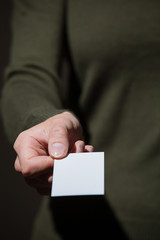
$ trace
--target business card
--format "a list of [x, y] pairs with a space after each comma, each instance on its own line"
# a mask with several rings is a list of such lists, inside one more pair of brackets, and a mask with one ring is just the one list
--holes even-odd
[[54, 160], [53, 178], [51, 194], [52, 197], [69, 196], [95, 195], [104, 195], [104, 152], [85, 152], [83, 153], [70, 153], [66, 158]]

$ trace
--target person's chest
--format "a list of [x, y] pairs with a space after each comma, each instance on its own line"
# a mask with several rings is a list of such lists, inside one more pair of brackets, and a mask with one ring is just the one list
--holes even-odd
[[117, 1], [119, 0], [99, 0], [101, 1], [93, 0], [83, 0], [79, 1], [75, 0], [68, 0], [67, 3], [66, 25], [70, 50], [73, 58], [77, 65], [87, 66], [94, 61], [95, 62], [101, 62], [119, 58], [119, 56], [124, 58], [133, 55], [146, 53], [151, 54], [160, 48], [160, 16], [159, 12], [160, 8], [160, 1], [138, 0], [131, 1], [125, 0]]

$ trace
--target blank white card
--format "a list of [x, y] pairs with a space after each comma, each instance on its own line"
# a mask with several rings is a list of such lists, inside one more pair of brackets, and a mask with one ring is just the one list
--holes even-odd
[[69, 154], [66, 158], [59, 160], [54, 160], [53, 179], [51, 194], [51, 196], [55, 197], [62, 196], [66, 196], [89, 195], [104, 195], [104, 152], [94, 152], [90, 153], [73, 153]]

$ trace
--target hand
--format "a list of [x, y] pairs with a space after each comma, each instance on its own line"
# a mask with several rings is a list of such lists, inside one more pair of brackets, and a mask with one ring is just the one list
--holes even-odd
[[22, 132], [17, 138], [14, 144], [14, 148], [17, 154], [17, 157], [15, 163], [15, 167], [16, 171], [21, 172], [25, 179], [28, 184], [33, 187], [41, 194], [46, 195], [50, 195], [51, 188], [54, 158], [59, 159], [64, 158], [68, 153], [73, 152], [93, 152], [93, 146], [89, 145], [85, 145], [83, 139], [82, 130], [81, 126], [79, 122], [73, 114], [69, 112], [65, 112], [52, 117], [41, 123], [27, 130]]

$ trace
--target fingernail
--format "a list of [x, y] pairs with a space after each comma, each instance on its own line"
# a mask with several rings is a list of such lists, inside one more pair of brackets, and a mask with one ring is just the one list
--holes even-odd
[[90, 145], [88, 145], [85, 147], [85, 151], [89, 152], [93, 152], [94, 151], [94, 147]]
[[63, 156], [63, 155], [65, 151], [65, 145], [61, 143], [55, 143], [51, 145], [50, 151], [52, 156], [56, 158], [58, 158], [62, 156]]

